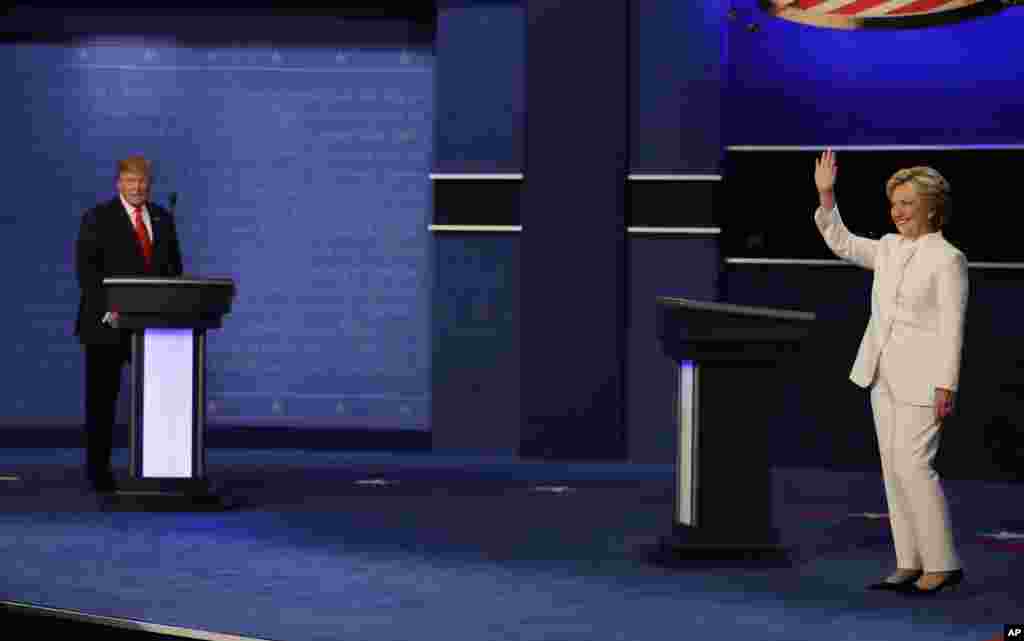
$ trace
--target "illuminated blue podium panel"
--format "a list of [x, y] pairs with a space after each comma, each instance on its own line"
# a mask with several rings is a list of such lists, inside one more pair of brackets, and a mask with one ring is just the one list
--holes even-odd
[[674, 411], [677, 440], [672, 536], [662, 542], [675, 553], [688, 554], [783, 552], [772, 520], [769, 445], [772, 430], [783, 426], [770, 425], [771, 408], [778, 405], [777, 363], [798, 351], [815, 318], [812, 313], [663, 297], [658, 297], [658, 332], [663, 350], [677, 365]]
[[219, 504], [206, 475], [205, 424], [206, 390], [206, 331], [221, 327], [223, 316], [229, 312], [235, 293], [235, 283], [229, 279], [165, 278], [133, 277], [104, 279], [109, 304], [119, 312], [119, 327], [132, 330], [130, 451], [130, 479], [118, 487], [117, 498], [123, 505], [135, 501], [141, 509], [177, 506], [183, 507]]
[[131, 452], [131, 472], [133, 478], [200, 478], [204, 476], [202, 437], [203, 433], [202, 365], [205, 361], [205, 332], [191, 329], [147, 328], [136, 331], [133, 339], [133, 363], [138, 362], [133, 379], [133, 417], [138, 426]]

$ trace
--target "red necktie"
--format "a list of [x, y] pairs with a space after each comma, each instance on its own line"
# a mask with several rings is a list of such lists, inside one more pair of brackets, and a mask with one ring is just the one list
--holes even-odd
[[142, 218], [142, 207], [137, 205], [134, 209], [134, 226], [136, 234], [142, 254], [145, 260], [147, 270], [151, 267], [152, 251], [152, 244], [144, 222]]

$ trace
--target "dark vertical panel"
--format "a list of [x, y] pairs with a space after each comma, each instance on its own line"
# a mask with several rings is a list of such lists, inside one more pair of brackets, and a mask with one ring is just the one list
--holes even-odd
[[516, 2], [489, 2], [485, 3], [441, 2], [438, 7], [436, 53], [438, 69], [436, 77], [436, 122], [435, 171], [457, 173], [520, 172], [523, 161], [524, 93], [524, 9]]
[[[630, 173], [720, 174], [721, 148], [720, 128], [722, 43], [722, 3], [717, 0], [704, 2], [669, 0], [635, 0], [630, 3]], [[676, 438], [672, 405], [676, 366], [662, 352], [656, 336], [655, 296], [666, 295], [716, 301], [719, 260], [718, 237], [635, 237], [629, 243], [627, 410], [630, 460], [641, 462], [674, 462]], [[715, 226], [713, 194], [722, 188], [718, 182], [659, 182], [633, 181], [630, 185], [630, 226]]]
[[[473, 452], [508, 455], [517, 452], [520, 432], [519, 273], [519, 237], [512, 235], [434, 235], [437, 263], [433, 303], [432, 422], [433, 450], [440, 452]], [[433, 171], [444, 173], [521, 172], [523, 167], [525, 11], [518, 1], [475, 2], [445, 1], [438, 3], [436, 47], [436, 129]], [[519, 224], [519, 181], [440, 181], [434, 183], [435, 224]]]
[[631, 238], [629, 248], [629, 292], [627, 417], [629, 430], [629, 457], [632, 462], [653, 463], [667, 463], [675, 461], [676, 439], [673, 409], [675, 365], [670, 358], [664, 355], [656, 331], [656, 296], [671, 296], [712, 301], [717, 300], [717, 279], [719, 258], [717, 238], [667, 238]]
[[432, 376], [432, 420], [433, 450], [439, 452], [472, 452], [514, 456], [518, 447], [520, 425], [519, 280], [519, 237], [510, 235], [436, 235], [436, 276], [433, 300], [434, 350]]
[[522, 325], [523, 455], [568, 458], [622, 458], [627, 454], [624, 423], [625, 179], [627, 166], [628, 4], [624, 1], [547, 1], [527, 2], [527, 175], [523, 190], [522, 285]]
[[630, 60], [630, 171], [640, 173], [718, 173], [721, 155], [721, 127], [722, 8], [720, 0], [633, 0], [630, 4], [631, 17]]

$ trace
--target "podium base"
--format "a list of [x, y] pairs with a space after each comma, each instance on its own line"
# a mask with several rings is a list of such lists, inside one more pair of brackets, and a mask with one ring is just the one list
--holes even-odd
[[151, 511], [155, 512], [176, 511], [188, 512], [201, 511], [225, 511], [235, 507], [230, 500], [216, 493], [210, 482], [205, 479], [174, 479], [134, 478], [119, 482], [115, 492], [101, 496], [101, 507], [106, 511]]
[[752, 535], [737, 539], [735, 534], [717, 536], [713, 533], [681, 526], [677, 526], [677, 530], [670, 535], [661, 537], [654, 553], [655, 560], [666, 565], [687, 564], [703, 561], [748, 563], [790, 566], [792, 562], [789, 548], [779, 542], [775, 533], [768, 533], [761, 536]]
[[116, 512], [216, 512], [229, 510], [235, 507], [223, 497], [216, 495], [190, 495], [166, 493], [137, 493], [119, 491], [115, 493], [102, 496], [100, 500], [102, 510]]

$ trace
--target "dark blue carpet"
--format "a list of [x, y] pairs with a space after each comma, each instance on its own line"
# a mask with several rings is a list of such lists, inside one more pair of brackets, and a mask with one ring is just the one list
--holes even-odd
[[[987, 641], [1002, 632], [1002, 624], [1023, 620], [1024, 532], [1024, 486], [966, 481], [945, 482], [968, 580], [959, 594], [919, 600], [862, 590], [893, 567], [881, 482], [876, 473], [781, 468], [774, 471], [776, 518], [794, 560], [789, 565], [702, 561], [669, 568], [651, 561], [657, 539], [671, 530], [672, 470], [667, 466], [531, 462], [505, 458], [313, 451], [209, 450], [210, 474], [240, 505], [225, 513], [106, 513], [83, 486], [80, 450], [22, 450], [0, 453], [0, 477], [20, 477], [0, 482], [0, 599], [183, 627], [285, 641], [509, 640], [661, 641], [665, 639], [857, 640], [952, 639]], [[124, 450], [115, 459], [126, 466]]]

